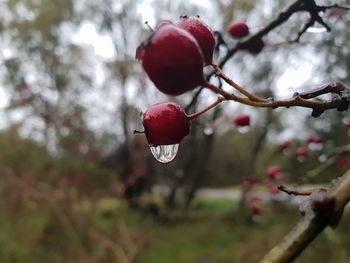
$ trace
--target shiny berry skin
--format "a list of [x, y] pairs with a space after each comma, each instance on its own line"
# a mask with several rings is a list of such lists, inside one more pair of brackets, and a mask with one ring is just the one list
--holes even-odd
[[246, 23], [242, 21], [232, 21], [228, 26], [228, 31], [231, 36], [235, 38], [241, 38], [247, 36], [249, 33], [249, 29]]
[[169, 145], [176, 144], [180, 143], [183, 138], [189, 134], [190, 128], [190, 122], [185, 112], [182, 107], [175, 103], [169, 102], [164, 103], [159, 103], [152, 106], [142, 115], [142, 121], [147, 139], [150, 145], [154, 146], [161, 145]]
[[259, 54], [261, 52], [265, 45], [262, 39], [256, 39], [247, 43], [246, 50], [252, 54], [255, 55]]
[[137, 48], [136, 57], [141, 63], [146, 73], [160, 91], [168, 95], [180, 95], [187, 91], [191, 90], [204, 83], [203, 66], [203, 58], [201, 50], [195, 38], [189, 33], [183, 29], [169, 23], [166, 23], [161, 26], [145, 41]]
[[236, 126], [249, 126], [250, 124], [250, 116], [246, 114], [240, 114], [238, 115], [234, 118], [234, 122]]
[[210, 64], [212, 61], [213, 54], [215, 46], [215, 39], [214, 35], [212, 31], [207, 24], [206, 24], [198, 17], [181, 16], [180, 19], [181, 20], [178, 26], [183, 29], [189, 32], [197, 41], [200, 47], [206, 64]]
[[297, 157], [306, 157], [308, 154], [305, 148], [303, 147], [299, 147], [297, 150], [297, 154], [296, 152]]
[[281, 170], [280, 167], [274, 166], [270, 166], [272, 167], [268, 167], [266, 171], [266, 175], [269, 177], [267, 178], [274, 179], [281, 174]]

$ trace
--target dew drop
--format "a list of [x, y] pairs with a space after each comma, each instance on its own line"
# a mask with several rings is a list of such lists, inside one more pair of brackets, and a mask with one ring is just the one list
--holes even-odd
[[323, 143], [310, 143], [308, 146], [309, 149], [313, 151], [321, 151], [323, 148]]
[[299, 162], [305, 162], [306, 158], [303, 156], [298, 156], [297, 159]]
[[312, 33], [322, 33], [327, 31], [327, 29], [326, 28], [322, 26], [323, 27], [319, 26], [312, 26], [311, 28], [310, 26], [307, 30], [307, 32]]
[[320, 155], [318, 159], [320, 161], [318, 162], [325, 163], [323, 162], [327, 161], [328, 158], [326, 154], [321, 154], [323, 155]]
[[204, 127], [203, 133], [208, 136], [212, 135], [214, 133], [214, 129], [211, 127], [206, 127], [205, 129]]
[[248, 133], [250, 130], [250, 126], [238, 126], [237, 128], [238, 132], [240, 132], [242, 134]]
[[161, 163], [168, 163], [172, 161], [176, 156], [178, 151], [179, 145], [180, 144], [174, 144], [170, 145], [163, 145], [153, 146], [151, 145], [149, 146], [152, 154], [157, 161]]

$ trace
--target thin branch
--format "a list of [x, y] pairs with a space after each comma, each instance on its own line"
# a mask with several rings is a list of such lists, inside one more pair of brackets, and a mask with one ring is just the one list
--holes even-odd
[[[223, 96], [225, 100], [231, 100], [247, 105], [256, 107], [273, 108], [298, 106], [313, 109], [312, 116], [317, 117], [324, 111], [330, 109], [336, 108], [340, 111], [346, 110], [349, 106], [350, 100], [349, 95], [347, 89], [343, 85], [339, 83], [335, 83], [324, 85], [319, 88], [314, 89], [308, 92], [300, 93], [295, 93], [293, 97], [289, 99], [281, 100], [277, 100], [273, 98], [267, 99], [259, 98], [259, 101], [253, 100], [248, 97], [243, 97], [237, 96], [215, 86], [215, 85], [205, 81], [202, 85], [214, 92]], [[328, 93], [339, 95], [328, 101], [315, 99], [311, 99], [321, 95]], [[243, 92], [247, 92], [241, 86], [240, 88]], [[249, 96], [256, 96], [254, 95], [249, 93]]]
[[287, 188], [286, 186], [281, 185], [277, 187], [279, 188], [278, 189], [283, 192], [287, 193], [288, 195], [301, 196], [307, 196], [311, 195], [312, 191], [313, 190], [295, 190]]
[[215, 107], [225, 100], [223, 97], [219, 97], [215, 102], [209, 105], [209, 106], [198, 112], [188, 115], [188, 119], [191, 120], [195, 119], [196, 118], [205, 113], [211, 109]]

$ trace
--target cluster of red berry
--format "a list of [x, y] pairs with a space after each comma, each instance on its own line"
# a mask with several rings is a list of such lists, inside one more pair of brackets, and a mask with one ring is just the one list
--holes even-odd
[[[208, 86], [208, 82], [204, 79], [203, 67], [210, 65], [214, 65], [212, 61], [216, 43], [213, 31], [199, 17], [185, 16], [181, 16], [179, 21], [175, 23], [169, 20], [160, 20], [150, 36], [136, 49], [136, 57], [151, 80], [160, 91], [168, 95], [177, 96], [194, 89], [199, 86]], [[195, 117], [187, 115], [180, 105], [170, 102], [165, 102], [151, 106], [146, 112], [142, 114], [142, 120], [148, 142], [151, 147], [179, 144], [183, 138], [189, 134], [190, 128], [190, 120]], [[245, 22], [231, 22], [228, 28], [229, 34], [235, 38], [241, 38], [249, 35], [249, 29]], [[249, 115], [241, 114], [234, 121], [237, 127], [249, 126], [250, 120]], [[256, 44], [256, 40], [251, 46], [248, 45], [247, 50], [254, 54], [259, 53], [263, 47], [263, 42]]]

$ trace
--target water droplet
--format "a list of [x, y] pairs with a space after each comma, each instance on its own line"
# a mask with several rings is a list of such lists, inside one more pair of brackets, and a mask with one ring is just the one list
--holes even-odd
[[309, 143], [308, 146], [309, 149], [313, 151], [321, 151], [323, 148], [323, 143]]
[[212, 135], [214, 133], [214, 129], [211, 127], [206, 127], [205, 129], [204, 127], [203, 133], [208, 136]]
[[154, 146], [150, 145], [150, 149], [152, 154], [157, 161], [161, 163], [168, 163], [172, 161], [176, 156], [178, 151], [179, 145], [180, 144], [174, 144], [170, 145], [162, 145]]
[[307, 159], [303, 156], [298, 156], [297, 159], [299, 162], [303, 162]]
[[322, 163], [326, 161], [327, 161], [328, 158], [326, 154], [323, 154], [319, 156], [318, 160]]
[[309, 27], [307, 30], [307, 32], [312, 33], [322, 33], [327, 31], [327, 29], [323, 26], [311, 26], [313, 27]]
[[250, 126], [238, 126], [237, 128], [238, 132], [240, 132], [242, 134], [248, 133], [250, 130]]

